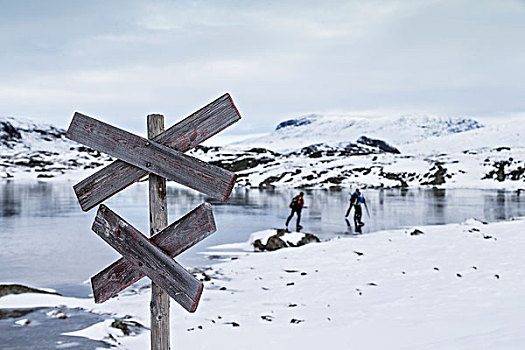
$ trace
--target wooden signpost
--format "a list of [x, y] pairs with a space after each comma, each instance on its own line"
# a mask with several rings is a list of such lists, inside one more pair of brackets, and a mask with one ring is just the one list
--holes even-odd
[[204, 203], [168, 227], [167, 220], [166, 179], [173, 180], [222, 201], [228, 200], [235, 182], [236, 174], [201, 161], [184, 153], [239, 120], [240, 116], [229, 94], [225, 94], [164, 132], [163, 115], [148, 115], [148, 139], [133, 134], [82, 114], [76, 112], [66, 134], [66, 137], [119, 159], [74, 186], [81, 208], [86, 212], [148, 174], [150, 198], [149, 202], [151, 238], [148, 238], [105, 205], [100, 206], [91, 229], [123, 256], [91, 279], [95, 302], [102, 303], [145, 276], [152, 280], [151, 324], [151, 349], [170, 349], [169, 328], [169, 296], [190, 312], [196, 311], [203, 289], [203, 284], [176, 262], [173, 258], [216, 231], [211, 205]]
[[[240, 119], [240, 115], [229, 94], [225, 94], [160, 134], [152, 138], [152, 140], [178, 151], [185, 152], [193, 148], [219, 132], [232, 125]], [[74, 189], [83, 210], [88, 211], [108, 198], [147, 175], [150, 171], [136, 167], [121, 160], [117, 160], [74, 186]]]

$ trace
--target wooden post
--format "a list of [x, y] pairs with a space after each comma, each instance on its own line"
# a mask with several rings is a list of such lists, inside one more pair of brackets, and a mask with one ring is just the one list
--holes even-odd
[[[156, 284], [152, 282], [152, 291], [150, 308], [151, 312], [151, 350], [170, 350], [169, 309], [169, 296], [160, 288]], [[152, 236], [164, 229], [167, 225], [166, 179], [157, 175], [150, 173], [149, 178], [149, 200], [150, 222], [150, 235]], [[156, 136], [164, 131], [164, 115], [152, 114], [147, 116], [148, 139], [152, 139]]]

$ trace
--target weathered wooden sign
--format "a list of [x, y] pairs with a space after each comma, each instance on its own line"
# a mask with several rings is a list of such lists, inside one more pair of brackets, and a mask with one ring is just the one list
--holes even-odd
[[[152, 237], [149, 241], [160, 249], [167, 255], [172, 258], [180, 254], [209, 235], [215, 232], [216, 228], [211, 207], [208, 203], [204, 203], [187, 214], [183, 217]], [[116, 295], [116, 294], [145, 276], [141, 269], [137, 269], [127, 258], [121, 258], [91, 278], [93, 292], [96, 303], [101, 303]], [[100, 208], [96, 221], [104, 218], [109, 209], [102, 212]], [[184, 290], [185, 286], [181, 286], [182, 291], [188, 296], [192, 293]], [[101, 232], [100, 225], [92, 226], [98, 230], [97, 235]], [[196, 306], [197, 299], [192, 305]], [[194, 308], [190, 308], [190, 312], [194, 311]]]
[[103, 302], [147, 275], [152, 281], [151, 322], [152, 349], [169, 349], [169, 296], [190, 312], [195, 312], [203, 290], [203, 284], [176, 262], [173, 258], [206, 237], [215, 232], [216, 228], [210, 204], [204, 203], [171, 225], [167, 224], [166, 179], [170, 179], [215, 198], [225, 201], [231, 193], [236, 177], [234, 173], [201, 161], [183, 153], [239, 120], [240, 116], [229, 94], [225, 94], [164, 132], [162, 115], [148, 115], [148, 139], [133, 134], [77, 112], [67, 130], [66, 137], [117, 158], [117, 160], [73, 187], [83, 211], [89, 210], [136, 181], [149, 174], [150, 206], [150, 229], [152, 237], [148, 238], [106, 206], [100, 206], [91, 229], [124, 257], [91, 278], [95, 302]]
[[[204, 285], [156, 245], [140, 232], [104, 205], [100, 205], [92, 229], [92, 230], [124, 257], [132, 268], [147, 276], [189, 312], [195, 312]], [[122, 280], [116, 283], [122, 286]], [[177, 250], [183, 248], [175, 246]]]
[[234, 173], [204, 162], [151, 140], [146, 139], [76, 112], [65, 136], [71, 139], [99, 151], [115, 157], [147, 172], [153, 173], [191, 188], [218, 199], [227, 200], [235, 182], [236, 177]]
[[[229, 94], [224, 95], [194, 113], [152, 139], [156, 142], [181, 152], [186, 152], [239, 120], [240, 115]], [[148, 174], [152, 170], [142, 167], [137, 167], [118, 159], [74, 186], [75, 191], [82, 209], [88, 211], [105, 200]], [[219, 198], [225, 200], [228, 196]]]

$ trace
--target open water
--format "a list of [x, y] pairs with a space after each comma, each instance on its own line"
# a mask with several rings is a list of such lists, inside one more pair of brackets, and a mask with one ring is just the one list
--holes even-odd
[[[96, 209], [86, 213], [81, 211], [70, 183], [48, 183], [20, 184], [13, 182], [2, 182], [0, 189], [0, 282], [15, 282], [37, 287], [53, 288], [65, 295], [87, 297], [90, 292], [89, 285], [85, 282], [93, 275], [119, 257], [117, 253], [90, 230]], [[427, 189], [413, 189], [409, 190], [392, 189], [388, 190], [364, 190], [370, 214], [363, 213], [363, 234], [385, 229], [411, 227], [420, 225], [456, 223], [472, 217], [489, 222], [502, 220], [525, 215], [525, 195], [506, 191], [457, 189], [451, 190]], [[191, 190], [168, 187], [168, 199], [169, 221], [173, 221], [206, 200], [212, 204], [218, 231], [181, 255], [177, 260], [185, 266], [202, 266], [212, 263], [207, 257], [198, 253], [213, 245], [246, 241], [251, 233], [270, 228], [283, 228], [290, 210], [287, 205], [298, 190], [235, 190], [227, 203], [213, 201]], [[304, 231], [314, 233], [322, 239], [329, 239], [338, 235], [355, 234], [353, 225], [348, 226], [344, 216], [348, 207], [349, 191], [336, 191], [314, 190], [305, 192], [305, 203], [311, 209], [304, 209], [301, 223]], [[104, 203], [111, 208], [131, 224], [147, 234], [149, 221], [147, 183], [133, 185]]]

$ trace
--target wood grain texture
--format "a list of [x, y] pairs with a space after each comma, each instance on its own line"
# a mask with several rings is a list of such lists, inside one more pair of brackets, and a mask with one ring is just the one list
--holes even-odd
[[[215, 232], [216, 228], [211, 205], [205, 202], [151, 238], [150, 241], [157, 246], [172, 258], [178, 255]], [[135, 268], [124, 258], [119, 259], [91, 278], [92, 287], [94, 298], [96, 303], [102, 303], [114, 296], [129, 286], [146, 276]]]
[[[150, 241], [157, 246], [172, 258], [180, 254], [216, 231], [211, 204], [204, 203], [187, 214], [183, 217], [152, 237]], [[116, 295], [121, 291], [146, 276], [134, 268], [125, 258], [121, 258], [91, 278], [91, 282], [94, 296], [96, 303], [101, 303]]]
[[101, 204], [91, 229], [124, 257], [135, 268], [148, 277], [168, 294], [172, 298], [188, 311], [192, 313], [196, 310], [204, 285], [155, 245], [150, 242], [147, 237], [120, 217], [106, 206]]
[[[162, 290], [162, 288], [152, 281], [151, 291], [150, 314], [150, 318], [151, 330], [150, 334], [151, 340], [151, 350], [170, 350], [170, 302], [168, 294]], [[150, 172], [149, 177], [149, 205], [150, 227], [150, 237], [164, 229], [167, 225], [168, 220], [167, 213], [166, 186], [166, 179]], [[160, 134], [164, 131], [164, 115], [152, 114], [147, 116], [147, 122], [148, 138], [151, 139]]]
[[[225, 94], [173, 126], [152, 140], [156, 141], [181, 152], [187, 151], [238, 121], [241, 117], [229, 94]], [[113, 195], [145, 176], [148, 172], [120, 160], [117, 160], [75, 185], [74, 189], [82, 209], [88, 211]], [[228, 198], [220, 198], [224, 201]]]
[[106, 153], [142, 169], [163, 177], [177, 182], [214, 198], [225, 200], [229, 197], [237, 176], [231, 172], [187, 155], [151, 140], [146, 139], [79, 113], [75, 113], [67, 134], [68, 138], [81, 143], [98, 151]]

